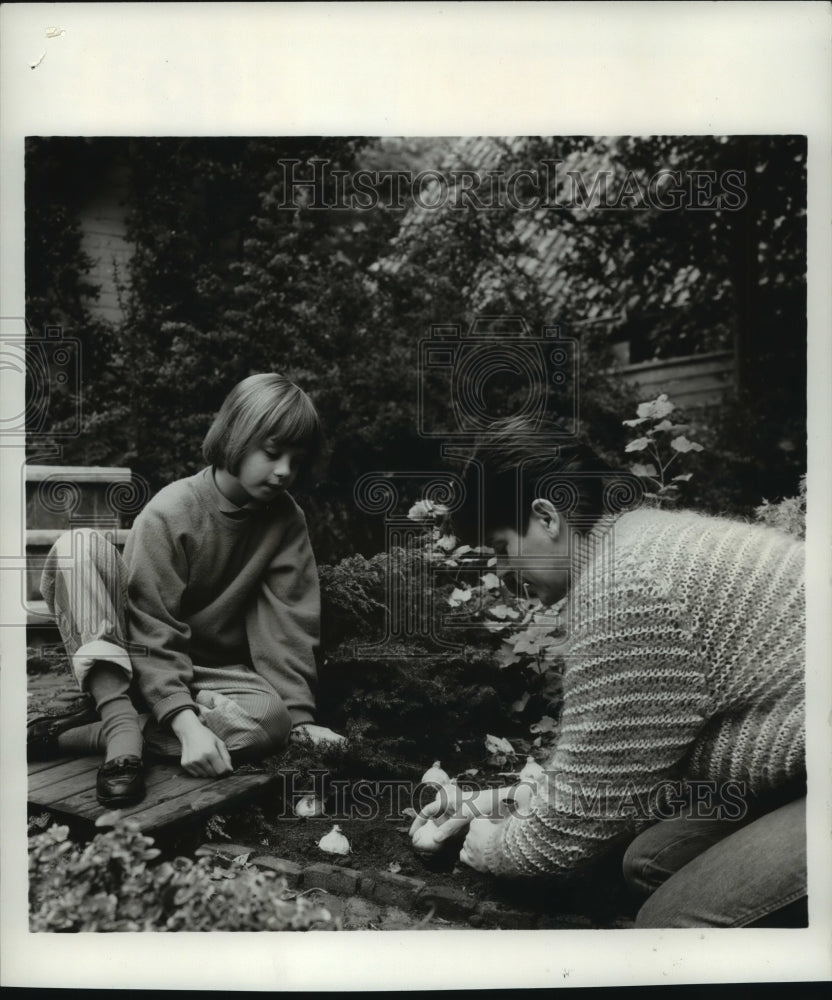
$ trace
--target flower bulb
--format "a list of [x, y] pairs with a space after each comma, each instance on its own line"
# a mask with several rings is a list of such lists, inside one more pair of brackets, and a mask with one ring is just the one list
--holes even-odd
[[350, 845], [348, 840], [341, 832], [340, 828], [336, 823], [331, 831], [322, 837], [318, 845], [320, 849], [330, 854], [345, 855], [350, 852]]
[[450, 777], [441, 767], [441, 762], [437, 759], [433, 764], [423, 775], [421, 781], [426, 784], [446, 784], [450, 783]]
[[520, 772], [519, 777], [521, 781], [535, 783], [541, 779], [545, 773], [543, 769], [532, 756], [528, 756], [526, 763]]
[[308, 794], [301, 797], [294, 806], [294, 811], [295, 815], [301, 818], [310, 818], [323, 815], [324, 810], [321, 802], [312, 794]]

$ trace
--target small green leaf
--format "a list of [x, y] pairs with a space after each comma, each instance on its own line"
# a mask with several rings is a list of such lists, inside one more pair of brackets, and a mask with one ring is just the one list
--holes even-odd
[[551, 733], [555, 732], [557, 729], [557, 725], [556, 720], [547, 715], [544, 715], [539, 722], [533, 724], [529, 727], [531, 732], [536, 734]]
[[703, 450], [703, 446], [689, 440], [683, 435], [682, 435], [670, 441], [670, 445], [676, 452], [685, 453], [692, 451], [700, 452]]
[[666, 394], [661, 394], [655, 400], [640, 404], [637, 409], [638, 416], [642, 418], [648, 418], [659, 419], [668, 415], [675, 409], [675, 405], [670, 402]]
[[485, 747], [489, 754], [498, 754], [503, 753], [513, 755], [514, 749], [511, 743], [507, 740], [503, 738], [487, 734], [485, 740]]
[[489, 613], [500, 620], [510, 619], [515, 620], [521, 616], [518, 611], [505, 605], [495, 605], [489, 609]]

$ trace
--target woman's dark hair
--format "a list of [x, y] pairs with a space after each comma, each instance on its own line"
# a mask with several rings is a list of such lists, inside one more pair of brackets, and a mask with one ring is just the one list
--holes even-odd
[[527, 531], [532, 501], [537, 498], [549, 499], [555, 508], [566, 514], [575, 530], [588, 531], [604, 513], [605, 477], [616, 473], [588, 444], [568, 437], [562, 426], [553, 420], [533, 421], [523, 418], [512, 418], [497, 422], [476, 441], [473, 452], [463, 471], [465, 495], [461, 506], [451, 514], [455, 534], [474, 545], [477, 537], [486, 544], [495, 530], [509, 528], [523, 534]]

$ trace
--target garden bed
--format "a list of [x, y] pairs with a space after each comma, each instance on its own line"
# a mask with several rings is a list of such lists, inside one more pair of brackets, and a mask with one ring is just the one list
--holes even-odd
[[[213, 815], [207, 822], [182, 831], [181, 837], [158, 842], [166, 855], [194, 854], [201, 845], [228, 861], [230, 856], [265, 857], [288, 862], [300, 871], [311, 871], [313, 885], [344, 899], [334, 906], [349, 926], [629, 927], [635, 908], [620, 875], [620, 858], [611, 857], [580, 879], [550, 882], [546, 880], [497, 880], [474, 871], [457, 860], [459, 843], [449, 845], [439, 856], [426, 858], [412, 851], [408, 830], [413, 817], [407, 810], [417, 809], [433, 797], [420, 781], [424, 769], [432, 763], [424, 748], [442, 745], [442, 764], [460, 783], [507, 784], [508, 776], [498, 773], [500, 759], [488, 754], [481, 739], [453, 739], [445, 713], [436, 713], [437, 728], [417, 741], [412, 725], [419, 717], [418, 702], [412, 704], [414, 719], [399, 715], [403, 735], [386, 733], [379, 715], [374, 725], [364, 724], [364, 735], [354, 733], [343, 750], [319, 751], [300, 743], [258, 765], [278, 778], [260, 801], [241, 810]], [[29, 713], [65, 711], [79, 701], [66, 662], [58, 652], [29, 657]], [[350, 853], [343, 858], [325, 853], [317, 844], [336, 822], [350, 843]], [[319, 817], [299, 819], [292, 810], [302, 792], [317, 791], [326, 813]], [[352, 660], [348, 678], [355, 696], [361, 702], [361, 692], [374, 690], [373, 671], [382, 668], [371, 661], [363, 672], [363, 688], [359, 684], [358, 667]], [[348, 877], [346, 882], [331, 879], [322, 886], [319, 866], [334, 867], [359, 874]], [[352, 885], [352, 891], [337, 894], [332, 887], [350, 890], [350, 877], [364, 881]], [[42, 829], [48, 818], [40, 816], [32, 829]], [[455, 666], [464, 672], [468, 667], [463, 657]], [[332, 697], [338, 685], [330, 683], [327, 697]], [[422, 663], [422, 670], [429, 675], [429, 664]]]

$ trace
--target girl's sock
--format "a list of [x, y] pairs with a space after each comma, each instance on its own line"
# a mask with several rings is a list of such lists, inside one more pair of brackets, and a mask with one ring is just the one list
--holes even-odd
[[57, 743], [60, 750], [68, 756], [75, 756], [96, 755], [103, 752], [105, 745], [102, 739], [103, 723], [99, 721], [68, 730], [60, 734], [57, 738]]
[[87, 679], [87, 686], [102, 720], [67, 731], [58, 737], [58, 744], [61, 749], [76, 754], [104, 753], [106, 760], [128, 755], [141, 757], [143, 746], [142, 728], [138, 714], [129, 696], [129, 678], [119, 666], [105, 661], [99, 661], [90, 669]]

